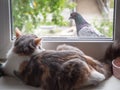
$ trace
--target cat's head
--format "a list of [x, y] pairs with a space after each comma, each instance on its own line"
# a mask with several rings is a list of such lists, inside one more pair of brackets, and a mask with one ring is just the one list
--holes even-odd
[[32, 34], [23, 35], [20, 30], [16, 28], [15, 32], [16, 38], [15, 42], [14, 43], [13, 50], [16, 54], [21, 55], [29, 56], [30, 55], [38, 53], [44, 50], [41, 45], [41, 38], [37, 37], [36, 35]]

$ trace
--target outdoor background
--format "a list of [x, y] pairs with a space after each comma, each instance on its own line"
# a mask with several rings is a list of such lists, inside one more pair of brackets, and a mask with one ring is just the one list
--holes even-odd
[[67, 37], [76, 36], [76, 31], [75, 24], [73, 20], [69, 20], [70, 14], [71, 12], [75, 11], [79, 13], [92, 25], [98, 30], [106, 36], [106, 37], [111, 38], [113, 37], [113, 20], [114, 4], [114, 0], [12, 0], [12, 14], [13, 28], [17, 27], [24, 33], [33, 33], [42, 37], [49, 36], [54, 37], [52, 36], [62, 37], [60, 36]]

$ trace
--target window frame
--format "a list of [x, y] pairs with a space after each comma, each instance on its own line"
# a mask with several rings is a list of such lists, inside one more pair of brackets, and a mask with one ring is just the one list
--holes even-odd
[[0, 33], [0, 43], [1, 41], [0, 48], [0, 59], [1, 59], [5, 58], [7, 50], [8, 50], [11, 44], [11, 22], [10, 18], [11, 20], [10, 16], [11, 18], [10, 11], [10, 0], [0, 0], [0, 28], [1, 26], [0, 30], [1, 28]]
[[[71, 41], [73, 40], [67, 41], [43, 41], [43, 44], [44, 48], [49, 49], [55, 49], [55, 48], [57, 45], [65, 43], [68, 44], [75, 46], [81, 49], [87, 54], [92, 56], [98, 58], [102, 56], [103, 56], [105, 50], [108, 46], [110, 44], [114, 41], [119, 39], [120, 37], [120, 29], [119, 31], [120, 25], [119, 26], [120, 22], [119, 18], [120, 14], [120, 9], [119, 11], [120, 6], [119, 3], [120, 5], [120, 0], [114, 0], [116, 7], [115, 5], [114, 16], [114, 35], [113, 40], [107, 40], [103, 41], [99, 40], [100, 41], [95, 40], [95, 41], [90, 40], [84, 41], [84, 39], [80, 41]], [[1, 28], [0, 33], [0, 43], [1, 41], [0, 48], [0, 58], [5, 58], [6, 56], [6, 54], [12, 43], [11, 37], [12, 31], [11, 33], [12, 27], [11, 22], [12, 18], [11, 20], [10, 5], [10, 1], [12, 0], [0, 0], [0, 26]]]

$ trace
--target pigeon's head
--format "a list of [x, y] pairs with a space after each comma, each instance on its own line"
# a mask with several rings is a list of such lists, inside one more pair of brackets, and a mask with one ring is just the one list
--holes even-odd
[[80, 14], [76, 12], [72, 12], [70, 15], [70, 19], [76, 19], [79, 15]]
[[70, 15], [70, 18], [68, 19], [74, 19], [77, 26], [80, 25], [78, 26], [85, 24], [89, 24], [82, 16], [82, 15], [76, 12], [72, 12]]

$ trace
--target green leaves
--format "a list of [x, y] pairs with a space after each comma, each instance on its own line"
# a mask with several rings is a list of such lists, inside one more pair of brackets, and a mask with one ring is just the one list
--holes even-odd
[[[51, 24], [61, 25], [65, 25], [65, 20], [64, 22], [63, 16], [60, 15], [60, 13], [65, 9], [63, 8], [68, 8], [72, 9], [75, 5], [74, 3], [69, 2], [69, 0], [12, 0], [12, 9], [13, 21], [14, 27], [17, 27], [21, 29], [24, 27], [27, 31], [28, 28], [30, 31], [40, 25], [40, 23], [44, 23], [44, 24], [48, 23], [47, 19], [47, 15], [50, 14], [52, 14], [52, 19]], [[40, 15], [41, 14], [43, 18], [43, 19], [42, 21]]]
[[97, 30], [99, 30], [102, 34], [106, 35], [106, 37], [112, 38], [113, 36], [113, 22], [109, 19], [104, 18], [99, 21], [95, 19], [93, 23], [93, 24]]

